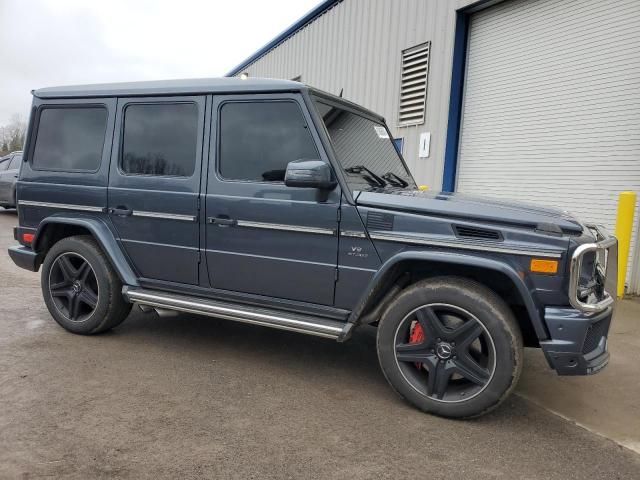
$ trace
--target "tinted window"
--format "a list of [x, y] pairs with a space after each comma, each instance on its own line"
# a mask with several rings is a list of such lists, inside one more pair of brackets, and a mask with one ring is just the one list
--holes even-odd
[[7, 169], [9, 164], [10, 163], [8, 158], [3, 158], [5, 159], [0, 159], [0, 171], [3, 171]]
[[19, 169], [22, 159], [22, 155], [20, 154], [16, 154], [11, 161], [10, 165], [9, 165], [8, 169]]
[[132, 174], [170, 176], [191, 176], [195, 170], [197, 139], [198, 117], [198, 105], [191, 103], [179, 104], [136, 104], [127, 106], [125, 110], [121, 168], [125, 173]]
[[223, 105], [220, 118], [220, 146], [219, 171], [224, 178], [238, 180], [263, 181], [283, 181], [287, 163], [300, 159], [318, 159], [318, 153], [299, 106], [295, 102], [247, 102], [227, 103]]
[[41, 111], [33, 156], [33, 168], [47, 170], [96, 171], [99, 167], [101, 160], [105, 137], [107, 114], [106, 108], [101, 107], [86, 107], [81, 108], [46, 108]]

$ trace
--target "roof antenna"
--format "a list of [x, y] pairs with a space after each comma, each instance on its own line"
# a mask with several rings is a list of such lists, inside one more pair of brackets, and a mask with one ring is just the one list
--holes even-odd
[[344, 88], [341, 88], [339, 95], [340, 99], [341, 97], [342, 99], [343, 93]]

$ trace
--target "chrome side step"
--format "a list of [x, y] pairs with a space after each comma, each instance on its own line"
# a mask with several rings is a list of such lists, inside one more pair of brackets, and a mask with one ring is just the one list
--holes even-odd
[[259, 325], [334, 339], [342, 338], [348, 331], [350, 325], [342, 322], [294, 313], [249, 306], [234, 304], [198, 297], [125, 286], [123, 290], [124, 297], [130, 302], [157, 308], [192, 313]]

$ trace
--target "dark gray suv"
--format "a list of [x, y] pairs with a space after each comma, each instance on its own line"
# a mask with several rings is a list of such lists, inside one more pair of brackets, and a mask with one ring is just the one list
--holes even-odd
[[495, 407], [514, 389], [522, 368], [524, 346], [542, 348], [551, 367], [564, 376], [596, 373], [608, 363], [607, 336], [613, 312], [618, 242], [598, 226], [584, 224], [566, 212], [419, 189], [394, 145], [383, 118], [361, 107], [293, 81], [225, 79], [133, 83], [36, 89], [18, 186], [19, 224], [14, 234], [20, 245], [8, 250], [15, 264], [32, 271], [42, 268], [42, 291], [48, 310], [61, 327], [78, 334], [97, 334], [121, 324], [135, 302], [145, 310], [188, 312], [315, 335], [345, 342], [356, 327], [367, 324], [377, 327], [377, 348], [382, 371], [395, 391], [420, 409], [448, 417], [477, 416]]

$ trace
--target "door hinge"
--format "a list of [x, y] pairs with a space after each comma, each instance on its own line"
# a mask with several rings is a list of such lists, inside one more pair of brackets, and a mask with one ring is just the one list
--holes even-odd
[[197, 198], [197, 209], [199, 213], [201, 206], [201, 198], [199, 195]]
[[337, 222], [340, 222], [341, 220], [341, 208], [338, 208], [337, 211]]
[[337, 267], [335, 270], [334, 279], [336, 283], [339, 279], [339, 270]]

